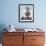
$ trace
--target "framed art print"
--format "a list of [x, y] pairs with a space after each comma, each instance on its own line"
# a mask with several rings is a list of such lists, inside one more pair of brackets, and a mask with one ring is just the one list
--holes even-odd
[[34, 22], [34, 4], [19, 4], [19, 22]]

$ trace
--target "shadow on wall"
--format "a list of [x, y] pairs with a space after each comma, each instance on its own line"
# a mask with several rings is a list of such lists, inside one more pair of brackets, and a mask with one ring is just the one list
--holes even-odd
[[4, 24], [0, 24], [0, 43], [2, 43], [2, 35], [3, 37], [2, 32], [3, 32], [7, 31], [3, 29], [6, 28]]

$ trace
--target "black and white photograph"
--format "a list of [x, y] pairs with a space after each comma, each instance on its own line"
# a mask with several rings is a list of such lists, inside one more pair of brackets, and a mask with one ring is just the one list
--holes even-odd
[[34, 22], [34, 4], [19, 4], [19, 22]]

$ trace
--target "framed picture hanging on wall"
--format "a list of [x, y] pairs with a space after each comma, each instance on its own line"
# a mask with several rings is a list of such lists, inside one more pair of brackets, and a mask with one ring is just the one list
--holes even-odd
[[19, 22], [34, 22], [34, 4], [19, 4]]

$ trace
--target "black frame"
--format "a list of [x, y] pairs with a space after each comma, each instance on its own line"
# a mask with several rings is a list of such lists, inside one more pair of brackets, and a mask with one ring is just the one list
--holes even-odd
[[[34, 4], [19, 4], [19, 22], [34, 22]], [[20, 6], [22, 6], [23, 5], [32, 5], [33, 7], [33, 20], [31, 21], [20, 21]]]

